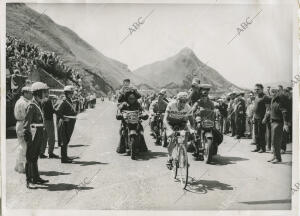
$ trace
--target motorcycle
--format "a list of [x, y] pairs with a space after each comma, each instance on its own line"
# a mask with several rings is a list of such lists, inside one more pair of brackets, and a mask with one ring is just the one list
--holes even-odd
[[124, 111], [120, 114], [122, 114], [122, 125], [121, 134], [124, 138], [126, 150], [127, 150], [127, 154], [130, 155], [132, 160], [135, 160], [138, 153], [138, 149], [140, 141], [140, 133], [142, 130], [142, 126], [141, 124], [142, 120], [146, 120], [148, 119], [148, 115], [142, 115], [140, 111]]
[[196, 149], [195, 153], [196, 155], [201, 154], [203, 155], [206, 161], [206, 163], [210, 163], [212, 161], [212, 157], [217, 154], [218, 148], [218, 144], [214, 141], [215, 119], [215, 112], [212, 110], [206, 110], [202, 108], [201, 109], [196, 111], [195, 116], [195, 126], [196, 130], [195, 139], [195, 149]]

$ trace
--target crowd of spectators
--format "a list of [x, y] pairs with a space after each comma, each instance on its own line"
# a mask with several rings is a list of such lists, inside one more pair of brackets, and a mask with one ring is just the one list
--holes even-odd
[[39, 67], [43, 69], [50, 74], [59, 79], [65, 81], [70, 80], [78, 86], [81, 87], [82, 83], [82, 79], [79, 73], [75, 70], [65, 64], [63, 59], [54, 52], [43, 50], [37, 45], [30, 43], [26, 42], [24, 39], [20, 39], [13, 36], [7, 35], [6, 40], [6, 56], [7, 68], [10, 75], [21, 76], [29, 76], [32, 72], [37, 71]]

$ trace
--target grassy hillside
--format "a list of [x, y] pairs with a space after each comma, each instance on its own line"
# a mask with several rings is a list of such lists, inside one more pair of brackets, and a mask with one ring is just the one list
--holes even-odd
[[44, 14], [38, 13], [22, 3], [11, 3], [7, 5], [7, 34], [21, 38], [28, 42], [29, 42], [39, 45], [42, 49], [54, 52], [60, 56], [63, 57], [65, 65], [69, 66], [79, 71], [80, 74], [84, 76], [84, 87], [92, 91], [108, 93], [107, 92], [120, 86], [122, 79], [127, 78], [132, 79], [133, 83], [139, 83], [143, 82], [141, 78], [135, 75], [128, 69], [127, 65], [107, 57], [102, 54], [81, 38], [71, 30], [66, 27], [57, 24]]

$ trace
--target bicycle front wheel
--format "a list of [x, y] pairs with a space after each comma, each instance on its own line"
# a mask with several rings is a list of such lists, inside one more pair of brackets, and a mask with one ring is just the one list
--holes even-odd
[[188, 157], [186, 147], [183, 145], [181, 145], [179, 149], [178, 156], [178, 172], [177, 176], [179, 179], [181, 183], [182, 188], [185, 189], [188, 183], [188, 170], [189, 166], [188, 161]]

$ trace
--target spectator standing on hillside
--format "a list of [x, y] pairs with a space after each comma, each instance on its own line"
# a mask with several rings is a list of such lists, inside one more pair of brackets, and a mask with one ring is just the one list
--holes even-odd
[[30, 87], [26, 86], [27, 87], [23, 87], [21, 91], [22, 95], [18, 100], [15, 105], [14, 112], [15, 117], [17, 121], [16, 124], [16, 131], [18, 142], [17, 157], [16, 162], [15, 171], [21, 173], [25, 173], [26, 154], [26, 150], [27, 148], [26, 143], [24, 139], [24, 122], [26, 114], [26, 109], [28, 105], [29, 105], [32, 98], [32, 95]]

